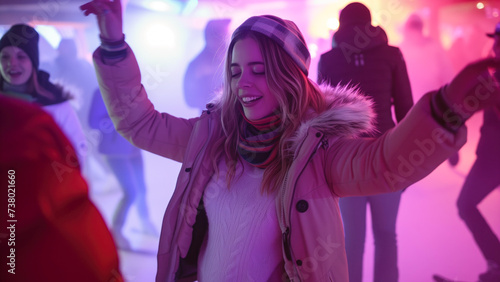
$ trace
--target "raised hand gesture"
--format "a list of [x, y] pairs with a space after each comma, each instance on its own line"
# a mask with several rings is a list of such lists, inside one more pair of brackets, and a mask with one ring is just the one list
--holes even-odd
[[443, 94], [445, 100], [452, 111], [458, 114], [464, 119], [466, 119], [476, 112], [490, 106], [499, 105], [500, 101], [500, 89], [498, 83], [488, 72], [489, 69], [500, 69], [500, 58], [487, 58], [469, 64], [455, 76]]
[[122, 15], [122, 9], [120, 0], [94, 0], [80, 6], [80, 8], [84, 13], [86, 17], [91, 14], [95, 14], [97, 17], [98, 24], [100, 31], [100, 35], [103, 40], [111, 42], [123, 40]]

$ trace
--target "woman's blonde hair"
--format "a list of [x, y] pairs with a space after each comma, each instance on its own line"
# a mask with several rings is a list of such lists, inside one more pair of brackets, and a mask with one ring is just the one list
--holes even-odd
[[222, 129], [221, 136], [214, 144], [211, 151], [214, 169], [218, 172], [218, 163], [223, 155], [228, 167], [227, 181], [229, 185], [235, 176], [236, 164], [240, 158], [237, 150], [239, 137], [243, 120], [241, 106], [236, 94], [231, 91], [231, 80], [230, 67], [232, 60], [232, 52], [237, 41], [247, 38], [253, 38], [258, 44], [264, 60], [266, 80], [270, 90], [275, 96], [279, 104], [276, 114], [280, 115], [281, 119], [280, 130], [283, 132], [278, 144], [278, 157], [265, 169], [261, 188], [263, 192], [271, 193], [277, 190], [284, 179], [293, 159], [293, 152], [290, 152], [290, 141], [301, 123], [307, 116], [308, 112], [323, 112], [326, 106], [324, 98], [314, 82], [309, 79], [286, 51], [269, 37], [253, 31], [245, 30], [234, 34], [228, 48], [225, 65], [225, 82], [220, 105]]

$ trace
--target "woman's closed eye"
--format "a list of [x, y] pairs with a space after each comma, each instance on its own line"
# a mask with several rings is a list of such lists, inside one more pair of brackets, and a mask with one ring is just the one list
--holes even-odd
[[257, 64], [252, 67], [252, 71], [254, 74], [261, 75], [265, 74], [265, 69], [263, 64]]
[[[256, 75], [264, 75], [265, 73], [265, 69], [264, 64], [260, 63], [251, 63], [249, 66], [251, 72]], [[237, 66], [233, 66], [231, 69], [231, 76], [232, 78], [236, 78], [240, 76], [242, 72], [241, 68]]]
[[230, 70], [231, 70], [231, 77], [234, 78], [238, 77], [241, 73], [241, 68], [237, 66], [232, 66]]

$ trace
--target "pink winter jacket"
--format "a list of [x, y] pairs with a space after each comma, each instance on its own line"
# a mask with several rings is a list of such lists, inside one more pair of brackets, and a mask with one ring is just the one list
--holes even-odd
[[[418, 102], [402, 121], [393, 129], [376, 139], [355, 138], [359, 133], [371, 130], [372, 118], [371, 104], [352, 90], [345, 88], [323, 88], [330, 109], [322, 113], [313, 114], [311, 119], [304, 121], [293, 141], [295, 158], [276, 200], [276, 207], [283, 238], [284, 280], [299, 281], [325, 281], [348, 282], [348, 275], [342, 223], [338, 203], [339, 197], [376, 194], [400, 190], [423, 178], [466, 142], [466, 128], [461, 128], [457, 134], [452, 134], [442, 128], [430, 115], [429, 94]], [[128, 49], [126, 59], [110, 64], [104, 63], [99, 48], [94, 54], [94, 60], [104, 101], [117, 130], [134, 145], [151, 152], [181, 162], [182, 166], [175, 189], [164, 216], [158, 252], [158, 268], [156, 281], [194, 281], [196, 277], [197, 250], [203, 237], [206, 226], [200, 201], [206, 185], [213, 173], [211, 160], [206, 155], [208, 145], [214, 138], [215, 129], [221, 126], [218, 105], [211, 106], [198, 118], [188, 119], [178, 118], [155, 110], [141, 84], [140, 71], [132, 51]]]

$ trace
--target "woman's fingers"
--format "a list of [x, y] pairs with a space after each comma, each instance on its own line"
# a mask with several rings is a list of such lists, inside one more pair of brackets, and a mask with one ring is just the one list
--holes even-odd
[[80, 9], [83, 11], [86, 16], [90, 14], [94, 14], [97, 16], [101, 15], [106, 8], [102, 5], [101, 1], [94, 0], [92, 1], [87, 3], [80, 6]]
[[85, 16], [88, 16], [89, 14], [93, 14], [97, 15], [97, 11], [94, 5], [93, 1], [91, 2], [89, 2], [80, 6], [80, 9], [83, 11]]
[[88, 16], [90, 14], [94, 14], [98, 16], [101, 15], [105, 15], [109, 13], [111, 11], [117, 14], [121, 14], [121, 1], [117, 0], [113, 1], [103, 0], [94, 0], [92, 1], [87, 3], [80, 6], [80, 8], [84, 13], [85, 16]]
[[500, 69], [500, 60], [493, 58], [488, 58], [469, 64], [452, 80], [444, 94], [446, 102], [457, 112], [462, 112], [465, 117], [492, 104], [496, 104], [500, 97], [500, 89], [498, 83], [489, 73], [490, 68]]

